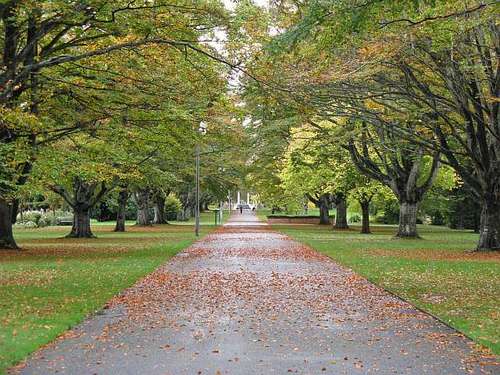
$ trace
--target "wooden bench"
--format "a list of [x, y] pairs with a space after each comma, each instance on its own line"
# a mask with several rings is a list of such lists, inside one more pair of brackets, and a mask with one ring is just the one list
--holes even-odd
[[62, 218], [57, 220], [57, 225], [62, 226], [72, 226], [73, 224], [73, 219], [67, 218]]

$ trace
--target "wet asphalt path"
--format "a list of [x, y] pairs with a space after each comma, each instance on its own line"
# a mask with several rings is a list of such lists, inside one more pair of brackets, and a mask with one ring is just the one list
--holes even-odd
[[499, 373], [497, 368], [484, 366], [480, 357], [474, 352], [470, 341], [427, 315], [420, 312], [322, 255], [261, 224], [250, 211], [241, 215], [237, 213], [224, 228], [206, 237], [172, 259], [162, 267], [110, 302], [108, 307], [30, 358], [24, 367], [13, 371], [25, 374], [273, 374], [468, 374]]

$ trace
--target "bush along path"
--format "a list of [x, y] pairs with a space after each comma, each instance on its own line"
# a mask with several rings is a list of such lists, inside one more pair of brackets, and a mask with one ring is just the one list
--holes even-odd
[[[263, 226], [256, 225], [254, 215], [236, 214], [226, 227], [202, 239], [110, 302], [102, 314], [93, 317], [29, 359], [11, 372], [26, 374], [265, 374], [275, 373], [334, 374], [396, 373], [401, 374], [463, 374], [498, 373], [492, 358], [483, 357], [470, 340], [425, 314], [309, 248]], [[251, 225], [244, 224], [246, 216]]]

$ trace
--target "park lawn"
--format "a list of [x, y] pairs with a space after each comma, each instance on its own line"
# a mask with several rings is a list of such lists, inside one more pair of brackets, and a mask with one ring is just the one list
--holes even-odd
[[[215, 225], [215, 212], [213, 211], [205, 211], [200, 213], [200, 224], [201, 226], [206, 225]], [[195, 221], [195, 217], [191, 217], [189, 220], [185, 221], [180, 221], [178, 222], [176, 221], [172, 222], [179, 225], [194, 225]], [[227, 210], [223, 210], [222, 221], [223, 224], [229, 218], [230, 214]]]
[[[291, 211], [290, 212], [282, 211], [276, 212], [274, 215], [281, 216], [315, 216], [319, 218], [320, 214], [320, 210], [317, 208], [309, 208], [306, 214], [303, 210]], [[272, 210], [267, 208], [256, 210], [256, 214], [259, 219], [263, 221], [266, 221], [269, 215], [272, 215]], [[348, 221], [351, 222], [351, 218], [355, 216], [360, 217], [360, 213], [349, 209], [347, 216], [348, 216]], [[330, 209], [329, 216], [335, 216], [336, 210], [334, 209]]]
[[474, 248], [478, 236], [470, 232], [453, 230], [442, 227], [420, 226], [420, 233], [423, 238], [418, 240], [393, 239], [396, 227], [388, 226], [372, 226], [373, 235], [361, 235], [357, 226], [345, 231], [334, 231], [330, 226], [308, 225], [275, 225], [274, 229], [278, 230], [332, 258], [339, 263], [350, 268], [362, 276], [439, 318], [479, 343], [489, 348], [496, 354], [500, 354], [500, 253], [490, 253], [472, 254], [464, 252]]
[[[0, 251], [0, 374], [43, 345], [51, 341], [71, 327], [79, 323], [87, 316], [101, 309], [109, 299], [124, 289], [132, 285], [139, 279], [152, 271], [178, 252], [191, 244], [195, 239], [193, 225], [161, 225], [145, 228], [129, 226], [126, 233], [114, 233], [112, 222], [107, 225], [101, 223], [92, 228], [97, 239], [67, 239], [62, 237], [69, 231], [70, 227], [50, 227], [39, 229], [18, 229], [15, 234], [19, 244], [24, 250], [20, 252]], [[202, 222], [210, 223], [211, 213], [202, 215]], [[201, 235], [206, 234], [215, 227], [202, 226]]]

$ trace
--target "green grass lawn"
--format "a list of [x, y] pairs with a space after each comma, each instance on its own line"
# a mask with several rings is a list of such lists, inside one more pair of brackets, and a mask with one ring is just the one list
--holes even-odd
[[[146, 228], [130, 226], [125, 233], [112, 233], [113, 223], [100, 223], [92, 228], [98, 239], [67, 239], [62, 237], [69, 231], [70, 227], [51, 227], [39, 229], [19, 229], [15, 232], [19, 245], [23, 248], [23, 252], [0, 251], [0, 374], [38, 348], [54, 339], [69, 328], [80, 322], [88, 315], [102, 308], [107, 301], [122, 290], [152, 271], [169, 258], [193, 242], [195, 238], [192, 224], [155, 226]], [[201, 234], [205, 234], [213, 228], [205, 224], [212, 223], [213, 213], [203, 213], [201, 219], [203, 225]]]
[[[320, 214], [320, 210], [317, 208], [309, 208], [306, 215], [303, 210], [292, 211], [288, 212], [284, 211], [280, 212], [277, 212], [273, 215], [282, 216], [315, 216], [319, 218]], [[267, 208], [262, 209], [258, 209], [256, 213], [259, 218], [264, 221], [267, 220], [267, 216], [272, 215], [272, 210]], [[350, 222], [352, 216], [356, 216], [358, 217], [361, 215], [358, 212], [349, 210], [347, 215], [348, 217], [348, 221]], [[336, 213], [336, 209], [330, 209], [329, 214], [333, 217]]]
[[[201, 212], [200, 215], [200, 225], [214, 225], [215, 223], [215, 212], [211, 211], [207, 211], [205, 212]], [[172, 223], [180, 225], [192, 225], [195, 223], [195, 219], [196, 218], [192, 217], [187, 221], [173, 221]], [[225, 222], [229, 217], [229, 213], [227, 210], [223, 210], [223, 222]]]
[[438, 317], [476, 341], [488, 347], [496, 354], [500, 354], [500, 310], [500, 256], [499, 252], [486, 254], [469, 254], [464, 251], [475, 248], [477, 235], [469, 232], [452, 230], [442, 227], [420, 226], [420, 233], [424, 239], [416, 240], [394, 239], [395, 227], [387, 226], [375, 226], [371, 235], [360, 235], [358, 226], [346, 231], [333, 231], [330, 226], [308, 225], [276, 225], [272, 227], [299, 241], [307, 244], [332, 258], [339, 263], [352, 269], [372, 282], [383, 287], [424, 310]]
[[[215, 225], [215, 216], [214, 218], [215, 212], [211, 211], [200, 212], [200, 225]], [[195, 221], [195, 217], [191, 217], [188, 221], [181, 221], [169, 220], [169, 223], [177, 225], [193, 225]], [[108, 226], [110, 225], [114, 226], [116, 222], [112, 221], [108, 221], [100, 222], [92, 218], [91, 222], [93, 226], [101, 226], [103, 225]], [[223, 210], [223, 223], [229, 217], [229, 213], [227, 210]], [[135, 220], [126, 220], [126, 226], [135, 225]]]

